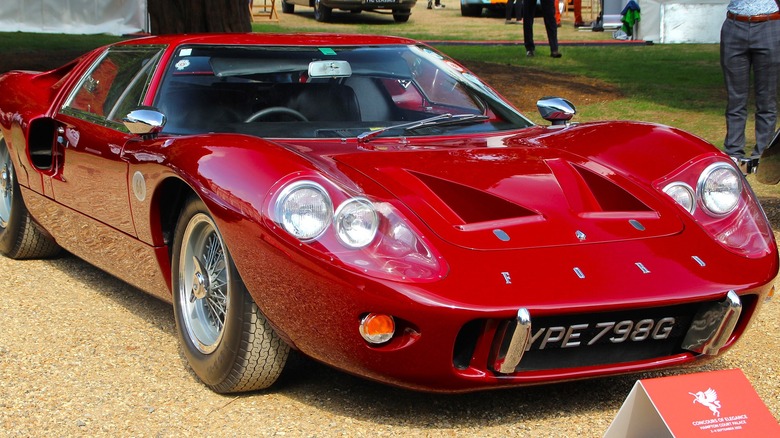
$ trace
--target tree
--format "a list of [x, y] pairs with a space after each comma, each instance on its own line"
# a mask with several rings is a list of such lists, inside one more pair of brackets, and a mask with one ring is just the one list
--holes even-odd
[[156, 35], [169, 34], [215, 32], [251, 32], [251, 18], [248, 0], [148, 0], [147, 6], [150, 18], [151, 33]]

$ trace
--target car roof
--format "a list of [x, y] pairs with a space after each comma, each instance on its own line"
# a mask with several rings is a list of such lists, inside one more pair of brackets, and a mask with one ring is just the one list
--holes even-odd
[[420, 44], [417, 41], [405, 38], [386, 36], [355, 34], [309, 33], [293, 33], [289, 34], [273, 33], [213, 33], [209, 34], [198, 34], [166, 35], [137, 38], [117, 43], [117, 45], [160, 44], [175, 46], [186, 44], [223, 45], [255, 45], [288, 46], [334, 46]]

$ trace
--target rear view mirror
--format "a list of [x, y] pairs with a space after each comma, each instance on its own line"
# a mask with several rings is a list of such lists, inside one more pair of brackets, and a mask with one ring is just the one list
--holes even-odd
[[308, 64], [308, 76], [311, 78], [325, 78], [346, 77], [350, 77], [352, 73], [351, 66], [347, 61], [339, 60], [333, 60], [329, 61], [314, 61]]
[[166, 117], [154, 107], [140, 107], [130, 112], [123, 120], [123, 123], [132, 134], [144, 137], [152, 137], [159, 133], [163, 128], [166, 122]]
[[550, 122], [554, 125], [563, 125], [568, 123], [576, 113], [576, 110], [573, 104], [568, 100], [558, 97], [544, 97], [537, 102], [537, 108], [542, 118]]

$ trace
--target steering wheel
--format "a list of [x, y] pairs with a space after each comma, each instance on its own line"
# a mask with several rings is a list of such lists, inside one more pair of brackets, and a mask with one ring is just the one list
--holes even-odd
[[259, 119], [263, 119], [272, 115], [287, 115], [293, 117], [298, 120], [303, 121], [309, 121], [304, 115], [297, 111], [287, 107], [276, 106], [274, 107], [269, 107], [256, 112], [246, 119], [245, 123], [253, 122]]

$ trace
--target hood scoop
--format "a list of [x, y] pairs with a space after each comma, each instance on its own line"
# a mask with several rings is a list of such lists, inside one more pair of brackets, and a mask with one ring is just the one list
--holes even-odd
[[655, 192], [649, 193], [628, 179], [597, 163], [573, 156], [562, 157], [559, 152], [515, 149], [480, 151], [472, 149], [461, 151], [384, 154], [380, 163], [366, 167], [354, 156], [338, 158], [360, 170], [382, 185], [420, 217], [433, 232], [452, 244], [475, 249], [511, 249], [611, 242], [658, 237], [681, 232], [683, 225], [672, 204], [661, 202]]
[[415, 172], [408, 172], [418, 179], [440, 199], [457, 218], [454, 225], [458, 226], [477, 223], [498, 221], [515, 218], [521, 218], [537, 216], [539, 214], [517, 204], [474, 188], [428, 175]]

